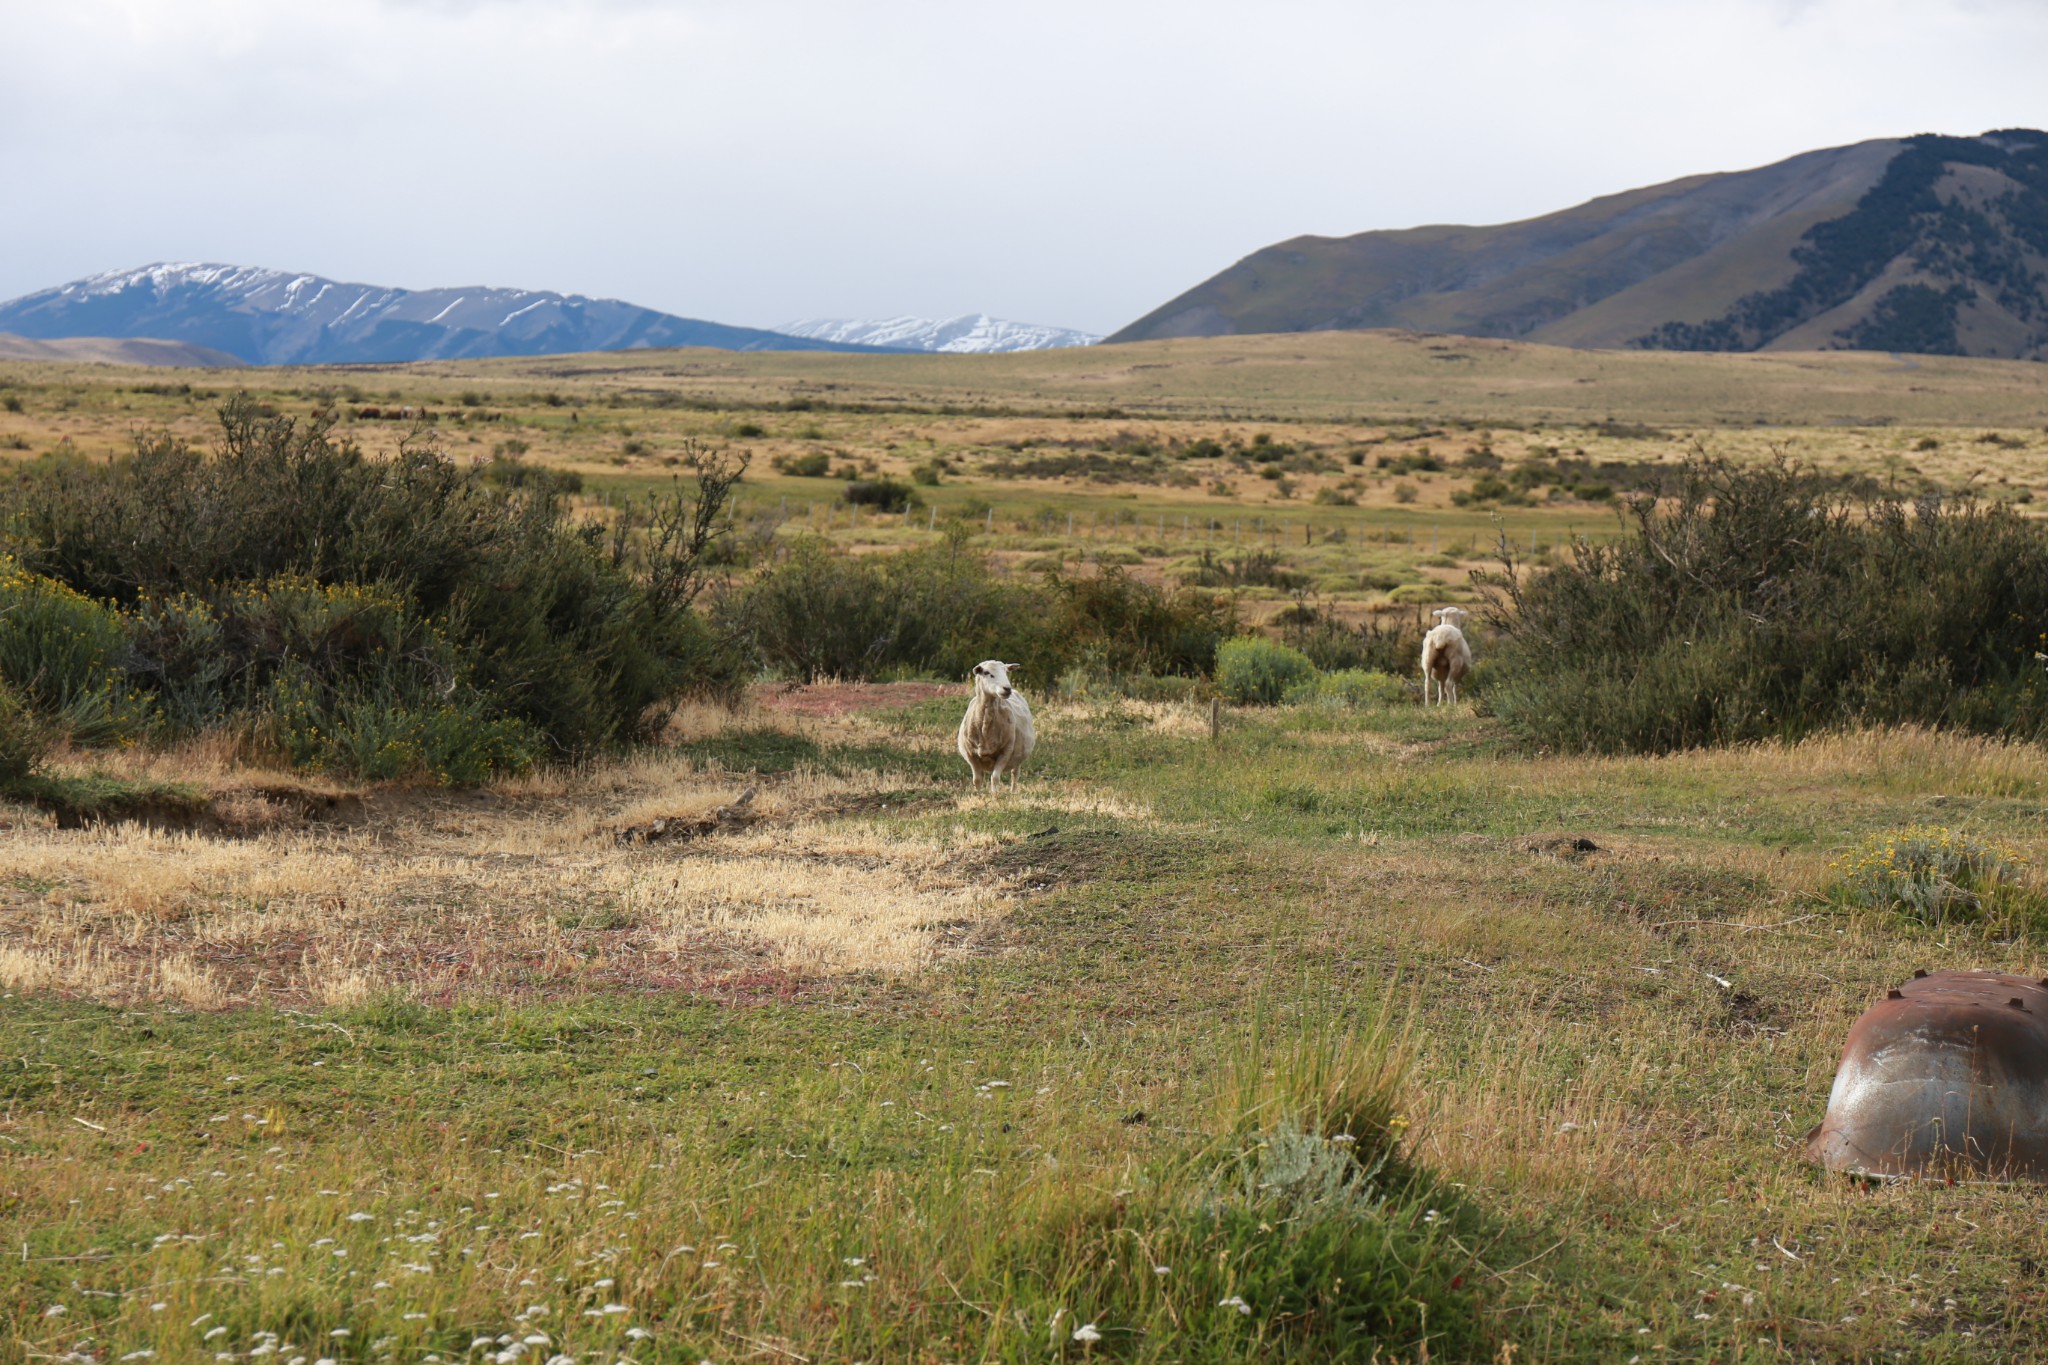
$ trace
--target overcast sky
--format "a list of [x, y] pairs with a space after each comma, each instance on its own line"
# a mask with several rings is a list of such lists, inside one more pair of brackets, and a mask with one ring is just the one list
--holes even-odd
[[0, 0], [0, 300], [98, 271], [162, 260], [219, 260], [406, 287], [484, 284], [577, 291], [730, 323], [973, 312], [1110, 331], [1262, 245], [1294, 235], [1528, 217], [1622, 189], [1874, 137], [2048, 125], [2048, 0], [1436, 0], [1432, 3], [1052, 0], [1003, 5], [936, 0]]

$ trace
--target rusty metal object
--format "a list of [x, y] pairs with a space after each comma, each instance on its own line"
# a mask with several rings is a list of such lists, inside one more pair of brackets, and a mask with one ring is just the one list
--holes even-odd
[[1917, 972], [1858, 1018], [1848, 1036], [1823, 1122], [1807, 1136], [1807, 1158], [1831, 1170], [1877, 1176], [1962, 1176], [1974, 1179], [2048, 1181], [2048, 981], [1987, 971]]

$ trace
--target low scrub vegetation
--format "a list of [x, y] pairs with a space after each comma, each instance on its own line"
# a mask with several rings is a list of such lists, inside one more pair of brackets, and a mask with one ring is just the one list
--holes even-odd
[[760, 665], [792, 677], [860, 679], [921, 672], [961, 678], [981, 659], [1002, 655], [1047, 680], [1073, 667], [1117, 675], [1207, 675], [1219, 642], [1235, 631], [1235, 616], [1229, 600], [1188, 588], [1170, 592], [1137, 579], [1114, 566], [1086, 578], [1051, 572], [1035, 579], [1005, 575], [968, 544], [968, 529], [957, 523], [942, 543], [886, 556], [856, 556], [837, 552], [818, 539], [803, 540], [720, 603], [715, 620]]
[[1685, 467], [1671, 502], [1634, 501], [1627, 534], [1608, 544], [1580, 543], [1569, 561], [1523, 573], [1504, 544], [1507, 571], [1491, 576], [1499, 632], [1487, 704], [1531, 741], [1572, 750], [1652, 752], [1802, 735], [1845, 725], [1910, 723], [2037, 739], [2048, 727], [2048, 684], [2036, 653], [2048, 645], [2048, 538], [2004, 507], [1965, 500], [1853, 500], [1810, 471], [1783, 461], [1751, 469], [1698, 459]]
[[1994, 903], [2013, 902], [2028, 860], [2009, 844], [1944, 827], [1913, 826], [1869, 836], [1860, 848], [1831, 864], [1833, 896], [1848, 905], [1896, 912], [1925, 923], [1942, 925], [1955, 918], [1974, 918]]
[[220, 446], [210, 455], [171, 435], [139, 437], [130, 455], [100, 464], [64, 457], [28, 464], [0, 489], [8, 558], [0, 562], [0, 673], [44, 733], [87, 747], [236, 725], [301, 765], [366, 776], [470, 782], [547, 757], [587, 754], [643, 735], [661, 706], [690, 691], [732, 687], [731, 669], [691, 609], [740, 463], [693, 449], [694, 486], [628, 506], [607, 526], [573, 526], [556, 483], [461, 470], [416, 433], [390, 461], [371, 460], [324, 421], [263, 417], [244, 400], [223, 407]]

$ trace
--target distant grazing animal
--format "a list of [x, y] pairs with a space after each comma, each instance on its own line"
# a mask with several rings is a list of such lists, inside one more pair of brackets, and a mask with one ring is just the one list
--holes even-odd
[[1470, 614], [1456, 607], [1444, 607], [1433, 613], [1439, 622], [1424, 637], [1421, 658], [1426, 704], [1430, 704], [1430, 682], [1435, 681], [1437, 703], [1442, 704], [1457, 701], [1459, 683], [1470, 669], [1473, 659], [1469, 644], [1459, 626]]
[[977, 664], [973, 670], [974, 695], [957, 732], [957, 749], [972, 771], [972, 786], [978, 787], [986, 777], [992, 791], [1003, 774], [1009, 773], [1015, 790], [1018, 771], [1035, 748], [1035, 728], [1031, 711], [1023, 695], [1012, 687], [1009, 674], [1020, 665], [991, 660]]

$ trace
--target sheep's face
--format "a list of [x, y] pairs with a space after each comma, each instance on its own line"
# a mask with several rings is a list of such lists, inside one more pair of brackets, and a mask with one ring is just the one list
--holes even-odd
[[1455, 627], [1461, 627], [1463, 622], [1468, 619], [1469, 613], [1462, 609], [1454, 607], [1445, 607], [1435, 612], [1439, 624]]
[[998, 699], [1008, 699], [1014, 691], [1009, 676], [1009, 670], [1020, 666], [995, 660], [986, 660], [974, 667], [972, 678], [978, 691]]

